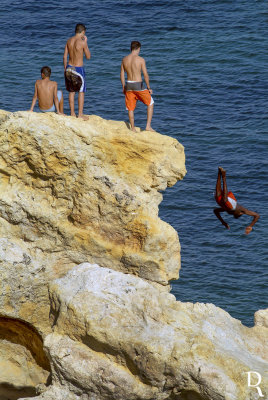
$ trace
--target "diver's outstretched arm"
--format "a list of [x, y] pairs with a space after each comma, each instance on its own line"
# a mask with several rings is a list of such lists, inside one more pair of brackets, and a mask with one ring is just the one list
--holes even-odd
[[220, 214], [221, 212], [225, 212], [226, 211], [222, 208], [217, 208], [213, 210], [214, 212], [214, 213], [218, 219], [219, 219], [222, 224], [223, 225], [228, 229], [230, 229], [229, 225], [224, 221]]
[[256, 212], [249, 210], [240, 205], [238, 205], [237, 209], [243, 213], [243, 214], [248, 215], [253, 217], [252, 221], [245, 229], [245, 234], [249, 234], [252, 230], [252, 228], [258, 220], [260, 217], [260, 215]]

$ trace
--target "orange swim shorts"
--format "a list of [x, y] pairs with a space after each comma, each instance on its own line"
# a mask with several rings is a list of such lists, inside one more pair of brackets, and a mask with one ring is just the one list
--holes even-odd
[[222, 195], [216, 198], [217, 203], [221, 206], [225, 205], [224, 206], [228, 209], [230, 210], [234, 210], [236, 209], [237, 201], [233, 193], [232, 192], [228, 192], [228, 199], [223, 205], [222, 202]]
[[148, 106], [154, 103], [154, 101], [148, 89], [145, 90], [137, 91], [130, 90], [125, 92], [125, 98], [126, 108], [130, 111], [134, 111], [136, 107], [137, 99]]

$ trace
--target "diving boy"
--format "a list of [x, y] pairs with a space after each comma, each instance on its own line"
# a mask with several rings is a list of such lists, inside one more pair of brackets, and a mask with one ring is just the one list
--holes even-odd
[[[226, 172], [223, 168], [219, 167], [218, 171], [218, 175], [216, 185], [215, 198], [216, 202], [220, 205], [220, 208], [214, 209], [214, 213], [223, 225], [228, 229], [230, 229], [229, 225], [224, 221], [220, 214], [222, 212], [226, 212], [231, 215], [232, 215], [237, 219], [244, 214], [248, 215], [253, 217], [253, 219], [249, 226], [247, 226], [245, 230], [245, 234], [249, 234], [252, 230], [253, 225], [256, 223], [260, 216], [259, 214], [253, 211], [248, 210], [242, 206], [238, 204], [235, 197], [232, 192], [228, 192], [227, 187], [226, 176]], [[223, 186], [221, 189], [221, 177], [222, 179]]]
[[57, 82], [50, 80], [51, 70], [49, 66], [44, 66], [41, 70], [41, 79], [36, 81], [35, 86], [35, 90], [30, 111], [33, 111], [35, 105], [38, 98], [39, 108], [41, 112], [53, 112], [57, 111], [58, 114], [63, 114], [63, 106], [64, 108], [63, 99], [63, 95], [61, 90], [57, 90]]
[[[153, 92], [150, 87], [149, 80], [149, 76], [146, 68], [146, 64], [144, 59], [139, 56], [141, 46], [140, 42], [136, 41], [131, 41], [131, 53], [123, 58], [121, 65], [121, 72], [120, 77], [123, 88], [123, 92], [125, 95], [125, 99], [126, 107], [128, 111], [131, 128], [131, 130], [135, 132], [134, 117], [134, 111], [136, 106], [137, 100], [142, 102], [147, 105], [147, 121], [146, 130], [153, 131], [151, 124], [153, 113], [154, 101], [151, 95]], [[144, 89], [142, 79], [141, 73], [143, 73], [144, 79], [148, 89]], [[127, 80], [125, 83], [125, 71], [127, 74]]]
[[[83, 56], [85, 55], [86, 59], [90, 59], [91, 55], [87, 42], [87, 38], [85, 34], [86, 30], [85, 25], [81, 24], [77, 24], [75, 30], [75, 36], [69, 38], [67, 42], [65, 47], [63, 59], [65, 76], [65, 82], [67, 91], [69, 91], [69, 103], [72, 116], [76, 116], [74, 108], [74, 103], [75, 93], [78, 92], [78, 117], [86, 120], [89, 118], [83, 115], [84, 97], [86, 90], [85, 75], [85, 71], [83, 65]], [[68, 60], [68, 55], [69, 57], [69, 63]]]

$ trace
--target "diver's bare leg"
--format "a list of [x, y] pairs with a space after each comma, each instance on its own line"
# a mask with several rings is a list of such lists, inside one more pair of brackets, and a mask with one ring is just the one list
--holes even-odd
[[223, 202], [227, 202], [228, 200], [228, 194], [227, 185], [226, 176], [226, 172], [222, 167], [221, 169], [221, 173], [223, 185], [223, 189], [222, 193], [223, 197]]
[[215, 197], [217, 198], [222, 195], [221, 182], [221, 167], [219, 167], [218, 172], [217, 183], [216, 181]]

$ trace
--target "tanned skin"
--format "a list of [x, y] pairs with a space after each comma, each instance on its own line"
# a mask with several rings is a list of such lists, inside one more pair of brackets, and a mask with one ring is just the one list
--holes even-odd
[[[64, 70], [65, 72], [68, 64], [72, 66], [79, 67], [83, 67], [83, 56], [85, 55], [86, 59], [90, 59], [91, 55], [87, 42], [87, 38], [84, 31], [80, 32], [82, 33], [77, 33], [67, 41], [64, 52], [63, 60], [64, 66]], [[78, 117], [88, 121], [88, 117], [83, 115], [84, 97], [84, 93], [79, 91], [78, 96]], [[75, 92], [69, 92], [69, 103], [72, 116], [76, 116], [74, 109], [74, 104]], [[68, 60], [68, 54], [69, 56], [69, 63]]]
[[63, 106], [64, 108], [63, 99], [62, 95], [60, 103], [58, 102], [57, 91], [57, 82], [49, 80], [51, 78], [46, 76], [42, 72], [41, 76], [42, 80], [37, 80], [35, 84], [35, 90], [30, 110], [28, 110], [32, 112], [38, 98], [39, 108], [42, 110], [48, 110], [53, 106], [53, 102], [55, 104], [56, 110], [58, 114], [63, 114]]
[[[121, 65], [121, 70], [120, 77], [123, 89], [123, 93], [125, 94], [125, 71], [127, 74], [127, 80], [131, 81], [142, 82], [142, 74], [143, 72], [144, 80], [151, 95], [154, 92], [150, 89], [149, 76], [146, 67], [145, 60], [139, 56], [140, 48], [139, 49], [133, 50], [130, 54], [123, 58]], [[148, 106], [147, 111], [147, 121], [146, 130], [153, 131], [151, 124], [153, 113], [153, 104]], [[128, 111], [129, 118], [132, 131], [136, 132], [134, 122], [134, 111]]]
[[[216, 216], [224, 226], [228, 229], [230, 229], [229, 225], [224, 221], [220, 214], [220, 213], [225, 212], [234, 216], [234, 218], [238, 218], [245, 214], [253, 217], [252, 222], [247, 226], [245, 230], [245, 234], [249, 234], [252, 230], [252, 228], [261, 216], [257, 213], [249, 210], [238, 204], [237, 205], [235, 210], [231, 210], [226, 207], [225, 203], [228, 199], [228, 194], [226, 178], [226, 172], [223, 168], [219, 167], [218, 171], [218, 175], [216, 185], [215, 198], [222, 195], [221, 204], [221, 208], [214, 208], [214, 212]], [[221, 178], [223, 186], [221, 189]]]

